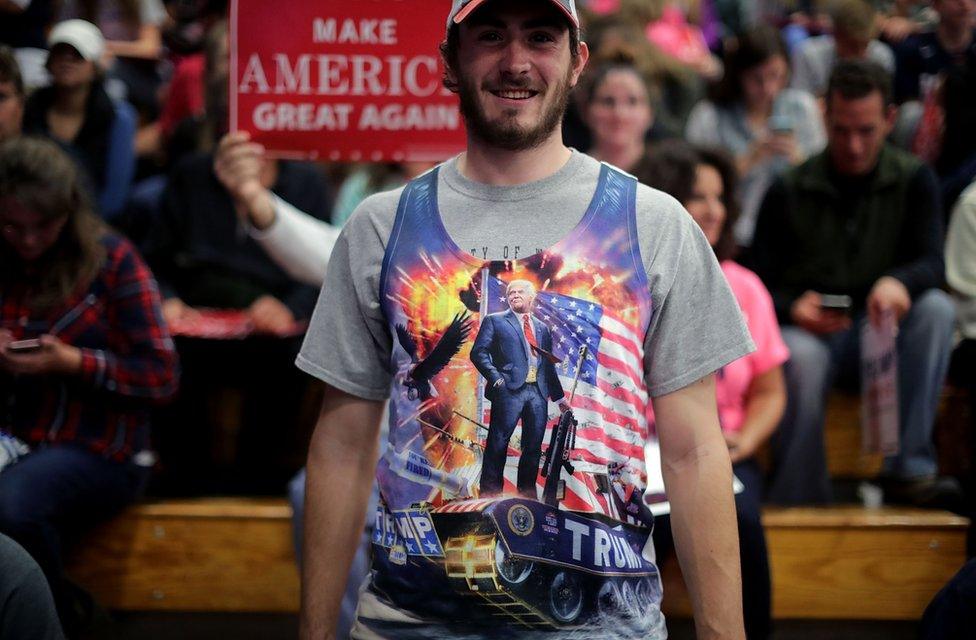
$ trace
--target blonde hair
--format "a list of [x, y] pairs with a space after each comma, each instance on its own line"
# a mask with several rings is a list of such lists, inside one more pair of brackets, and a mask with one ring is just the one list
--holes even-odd
[[876, 20], [876, 12], [873, 6], [864, 0], [833, 0], [829, 6], [829, 14], [833, 22], [835, 35], [838, 31], [853, 39], [860, 41], [869, 41], [875, 38], [878, 33], [878, 28]]

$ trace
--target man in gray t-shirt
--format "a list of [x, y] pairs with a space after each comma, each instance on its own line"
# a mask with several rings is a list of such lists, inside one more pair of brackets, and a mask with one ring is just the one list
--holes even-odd
[[[572, 251], [574, 241], [605, 221], [595, 211], [629, 211], [632, 223], [619, 238], [603, 238], [607, 256], [619, 245], [631, 247], [638, 273], [621, 276], [644, 287], [629, 293], [648, 303], [634, 365], [643, 374], [633, 397], [652, 398], [671, 504], [677, 546], [692, 595], [701, 638], [743, 638], [737, 543], [730, 466], [715, 407], [714, 371], [752, 350], [752, 343], [710, 247], [695, 223], [672, 197], [639, 185], [630, 204], [596, 202], [608, 178], [599, 162], [562, 146], [559, 126], [569, 90], [579, 78], [589, 54], [581, 42], [573, 1], [456, 0], [449, 20], [445, 84], [459, 93], [468, 132], [468, 151], [443, 165], [420, 186], [369, 197], [352, 216], [334, 248], [322, 293], [297, 365], [330, 385], [309, 451], [303, 583], [302, 638], [329, 636], [334, 626], [345, 574], [358, 539], [371, 482], [382, 401], [425, 367], [451, 333], [440, 328], [416, 336], [440, 343], [424, 353], [406, 336], [411, 326], [388, 314], [405, 309], [406, 301], [389, 299], [393, 280], [408, 282], [415, 273], [399, 269], [396, 259], [411, 253], [405, 237], [417, 242], [419, 273], [449, 268], [446, 263], [503, 265], [546, 258], [553, 246]], [[395, 637], [402, 628], [422, 629], [425, 621], [398, 605], [412, 594], [389, 594], [390, 584], [363, 590], [355, 638]], [[430, 196], [431, 225], [420, 230], [397, 224], [417, 193]], [[439, 393], [433, 401], [447, 403], [457, 390], [442, 380], [458, 380], [449, 368], [426, 378]], [[509, 512], [509, 524], [526, 537], [534, 530], [531, 513], [519, 505]], [[388, 562], [411, 567], [420, 561], [390, 549]], [[390, 465], [411, 442], [394, 442], [391, 434]], [[600, 630], [609, 637], [623, 637], [611, 617]], [[440, 254], [427, 251], [427, 236], [449, 249]], [[463, 634], [464, 617], [454, 617], [450, 634]], [[391, 410], [391, 427], [412, 417]], [[633, 310], [607, 305], [606, 312], [624, 316]], [[485, 274], [480, 294], [484, 300], [491, 277]], [[576, 299], [552, 294], [544, 303]], [[405, 393], [390, 402], [408, 407]], [[438, 602], [419, 602], [418, 608], [436, 608]], [[662, 624], [647, 637], [664, 637]], [[398, 584], [406, 591], [430, 586]], [[560, 591], [572, 592], [571, 576]], [[403, 365], [404, 349], [414, 358]], [[564, 275], [551, 267], [553, 281]], [[387, 503], [401, 498], [383, 493]], [[602, 437], [581, 432], [580, 439]]]

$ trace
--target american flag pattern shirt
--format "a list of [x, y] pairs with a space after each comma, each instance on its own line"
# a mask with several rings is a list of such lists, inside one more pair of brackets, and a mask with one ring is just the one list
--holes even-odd
[[[642, 499], [647, 480], [642, 449], [648, 433], [643, 344], [654, 308], [638, 245], [635, 205], [637, 181], [632, 177], [604, 164], [592, 202], [575, 228], [555, 245], [521, 260], [484, 261], [457, 247], [444, 227], [437, 209], [438, 168], [414, 180], [404, 189], [384, 258], [380, 284], [382, 307], [392, 335], [389, 443], [376, 471], [382, 499], [373, 524], [374, 566], [371, 591], [415, 621], [429, 621], [429, 637], [461, 637], [475, 629], [479, 637], [511, 637], [512, 628], [549, 637], [658, 637], [663, 631], [660, 582], [652, 553], [645, 553], [653, 520]], [[530, 290], [533, 344], [526, 364], [524, 328], [516, 322], [507, 291], [515, 283]], [[501, 490], [482, 488], [489, 464], [501, 468]], [[361, 624], [386, 638], [382, 622], [359, 619]]]

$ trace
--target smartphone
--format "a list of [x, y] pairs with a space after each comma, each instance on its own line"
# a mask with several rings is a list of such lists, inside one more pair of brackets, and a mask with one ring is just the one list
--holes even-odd
[[768, 126], [771, 131], [778, 134], [793, 134], [795, 127], [794, 118], [786, 114], [776, 114], [769, 118]]
[[850, 312], [853, 302], [851, 297], [847, 295], [841, 295], [823, 294], [821, 296], [820, 309], [844, 312]]
[[36, 351], [41, 348], [41, 343], [39, 339], [26, 339], [12, 342], [7, 345], [7, 350], [11, 352], [22, 353], [26, 353]]

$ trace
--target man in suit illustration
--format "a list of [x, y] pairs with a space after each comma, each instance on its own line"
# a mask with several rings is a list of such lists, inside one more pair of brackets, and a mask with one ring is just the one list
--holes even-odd
[[485, 379], [485, 397], [491, 401], [491, 416], [480, 481], [481, 496], [501, 494], [508, 443], [519, 420], [522, 424], [521, 446], [522, 452], [518, 465], [517, 486], [520, 494], [537, 499], [536, 481], [548, 412], [548, 399], [558, 403], [562, 412], [569, 409], [551, 356], [552, 340], [550, 329], [531, 314], [536, 293], [533, 283], [523, 280], [513, 280], [505, 291], [510, 310], [485, 316], [471, 351], [471, 360]]

